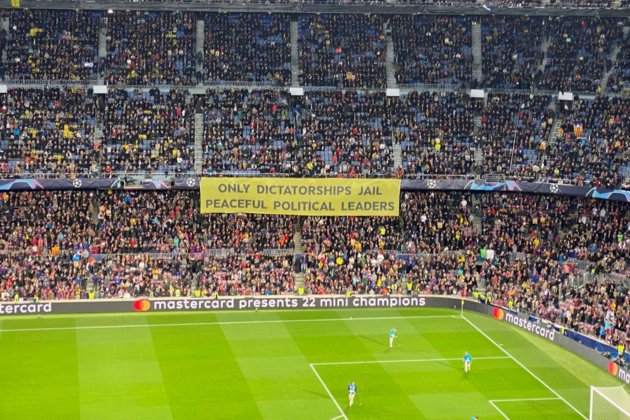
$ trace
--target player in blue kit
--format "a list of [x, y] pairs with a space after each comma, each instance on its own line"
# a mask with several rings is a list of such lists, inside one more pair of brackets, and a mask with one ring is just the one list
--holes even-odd
[[349, 406], [351, 407], [353, 404], [357, 389], [356, 385], [354, 381], [352, 381], [348, 386], [348, 390]]
[[393, 343], [397, 336], [397, 329], [393, 327], [392, 327], [389, 332], [389, 347], [390, 349], [393, 348]]
[[465, 352], [464, 357], [464, 371], [465, 373], [470, 372], [471, 369], [472, 357], [468, 352]]

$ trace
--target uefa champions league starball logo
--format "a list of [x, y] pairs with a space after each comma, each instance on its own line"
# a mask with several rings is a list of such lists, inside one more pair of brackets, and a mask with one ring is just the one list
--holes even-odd
[[437, 184], [435, 180], [429, 180], [427, 184], [429, 189], [435, 189], [437, 185]]
[[187, 178], [186, 183], [186, 184], [188, 187], [192, 187], [196, 186], [196, 180], [193, 178]]
[[554, 194], [558, 193], [559, 191], [559, 186], [556, 184], [550, 184], [550, 192]]
[[72, 185], [76, 188], [81, 188], [82, 184], [82, 181], [79, 179], [74, 179], [72, 183]]

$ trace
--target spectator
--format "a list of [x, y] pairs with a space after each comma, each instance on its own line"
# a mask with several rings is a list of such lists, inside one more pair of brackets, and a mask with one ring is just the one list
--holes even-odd
[[411, 85], [415, 83], [436, 84], [470, 84], [472, 77], [472, 30], [470, 18], [465, 17], [457, 18], [442, 16], [414, 16], [395, 16], [393, 26], [393, 37], [396, 54], [396, 78], [398, 83], [404, 85]]
[[378, 15], [316, 14], [318, 15], [300, 15], [299, 20], [299, 49], [300, 53], [301, 85], [311, 86], [366, 87], [384, 88], [386, 84], [385, 69], [385, 59], [386, 45], [382, 17]]
[[98, 12], [67, 10], [44, 10], [12, 9], [9, 13], [9, 25], [8, 33], [3, 33], [3, 39], [6, 39], [6, 62], [3, 76], [9, 79], [30, 80], [94, 80], [99, 70], [97, 54], [99, 24], [102, 14]]
[[177, 85], [195, 85], [194, 29], [196, 22], [194, 14], [186, 12], [137, 12], [117, 12], [107, 18], [108, 40], [107, 48], [108, 54], [106, 63], [108, 84], [137, 85], [172, 84]]
[[258, 14], [240, 13], [220, 14], [212, 13], [205, 15], [205, 79], [213, 81], [229, 81], [260, 82], [274, 85], [285, 86], [289, 84], [291, 80], [290, 25], [289, 16], [280, 14]]

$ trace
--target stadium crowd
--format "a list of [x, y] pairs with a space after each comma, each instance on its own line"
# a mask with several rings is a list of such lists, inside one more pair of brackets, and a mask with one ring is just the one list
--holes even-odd
[[[97, 96], [84, 87], [11, 88], [0, 96], [0, 174], [3, 178], [47, 176], [114, 176], [122, 173], [183, 174], [201, 169], [202, 173], [289, 174], [295, 176], [391, 176], [497, 174], [528, 180], [559, 180], [598, 187], [618, 187], [630, 173], [629, 99], [601, 95], [604, 75], [611, 70], [608, 89], [618, 93], [627, 85], [629, 54], [621, 20], [605, 18], [482, 17], [483, 80], [473, 81], [471, 17], [350, 15], [298, 15], [299, 78], [302, 86], [342, 88], [337, 90], [309, 90], [300, 98], [279, 90], [212, 88], [201, 94], [157, 85], [188, 86], [203, 82], [250, 82], [287, 87], [291, 80], [290, 16], [272, 14], [210, 14], [151, 12], [104, 12], [12, 10], [3, 16], [0, 44], [4, 57], [1, 70], [3, 79], [89, 81], [100, 79], [111, 87], [107, 96]], [[200, 214], [198, 192], [49, 191], [0, 194], [0, 300], [201, 296], [296, 293], [296, 277], [304, 277], [304, 293], [425, 293], [472, 296], [481, 286], [488, 301], [528, 312], [615, 343], [630, 337], [630, 294], [627, 286], [595, 278], [601, 274], [630, 274], [630, 211], [626, 204], [554, 196], [456, 193], [402, 193], [400, 218], [333, 218]], [[599, 95], [567, 102], [543, 94], [491, 92], [485, 102], [457, 92], [408, 92], [399, 97], [386, 97], [387, 38], [392, 35], [396, 82], [405, 85], [426, 83], [500, 88], [588, 91]], [[487, 5], [536, 6], [536, 0], [493, 0]], [[593, 0], [551, 0], [551, 6], [593, 6]], [[195, 162], [195, 133], [201, 128], [201, 162]], [[195, 43], [199, 19], [205, 24], [203, 49]], [[100, 50], [98, 36], [107, 33], [105, 55]], [[303, 255], [294, 258], [294, 246], [303, 246]], [[400, 167], [395, 167], [397, 145], [400, 149]], [[303, 242], [294, 244], [296, 230]], [[611, 54], [619, 46], [615, 65]], [[426, 0], [433, 5], [452, 2]], [[113, 85], [142, 85], [141, 89]], [[377, 88], [372, 91], [343, 88]]]
[[219, 14], [205, 14], [204, 20], [205, 24], [205, 49], [204, 56], [205, 80], [214, 81], [228, 81], [259, 82], [282, 86], [289, 84], [291, 77], [290, 54], [289, 16], [280, 14], [253, 14], [241, 13]]
[[195, 32], [196, 18], [194, 14], [186, 12], [167, 13], [157, 12], [138, 12], [116, 13], [107, 18], [107, 57], [105, 64], [107, 75], [106, 80], [108, 84], [139, 85], [167, 84], [184, 85], [195, 85]]
[[98, 32], [100, 24], [101, 12], [93, 12], [69, 10], [61, 10], [53, 12], [46, 10], [10, 10], [4, 19], [8, 19], [8, 30], [2, 29], [6, 57], [0, 71], [2, 76], [7, 79], [72, 80], [94, 79], [99, 70], [98, 47]]
[[[0, 95], [0, 117], [5, 121], [0, 140], [0, 173], [5, 177], [36, 176], [109, 176], [130, 173], [167, 174], [188, 174], [195, 171], [195, 129], [202, 129], [200, 167], [203, 174], [237, 172], [287, 174], [298, 176], [391, 176], [497, 174], [523, 180], [551, 180], [600, 187], [619, 187], [630, 174], [629, 134], [626, 116], [630, 107], [629, 99], [602, 96], [570, 102], [558, 101], [543, 95], [491, 93], [486, 101], [470, 98], [468, 94], [449, 92], [411, 92], [400, 97], [386, 97], [383, 92], [337, 91], [313, 91], [300, 98], [276, 90], [210, 89], [203, 95], [191, 95], [187, 90], [111, 89], [108, 95], [93, 95], [91, 90], [48, 88], [44, 89], [10, 89], [6, 95]], [[400, 167], [395, 166], [395, 148], [400, 145]], [[200, 127], [195, 127], [195, 112], [200, 115]]]
[[443, 84], [453, 84], [470, 83], [472, 79], [472, 65], [473, 61], [472, 50], [471, 18], [467, 17], [454, 18], [445, 16], [413, 16], [395, 16], [392, 25], [394, 29], [392, 33], [396, 55], [396, 78], [398, 83], [402, 85], [412, 85], [416, 83]]
[[384, 29], [385, 19], [379, 15], [316, 14], [318, 15], [300, 15], [299, 20], [299, 56], [301, 85], [310, 86], [361, 87], [384, 88], [386, 84], [385, 59], [386, 45]]

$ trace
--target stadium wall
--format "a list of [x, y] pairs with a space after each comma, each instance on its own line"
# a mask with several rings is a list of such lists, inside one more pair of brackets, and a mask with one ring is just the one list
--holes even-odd
[[219, 311], [223, 310], [306, 309], [380, 308], [439, 308], [462, 309], [488, 315], [501, 322], [507, 322], [515, 327], [539, 336], [556, 344], [582, 357], [610, 373], [626, 384], [630, 384], [630, 371], [624, 369], [614, 362], [609, 360], [592, 348], [570, 338], [554, 328], [551, 324], [502, 308], [471, 300], [454, 297], [412, 295], [408, 296], [378, 296], [361, 295], [348, 297], [340, 296], [276, 296], [254, 297], [188, 298], [174, 298], [94, 301], [12, 302], [0, 303], [0, 317], [7, 316], [76, 314], [97, 313], [170, 312]]

